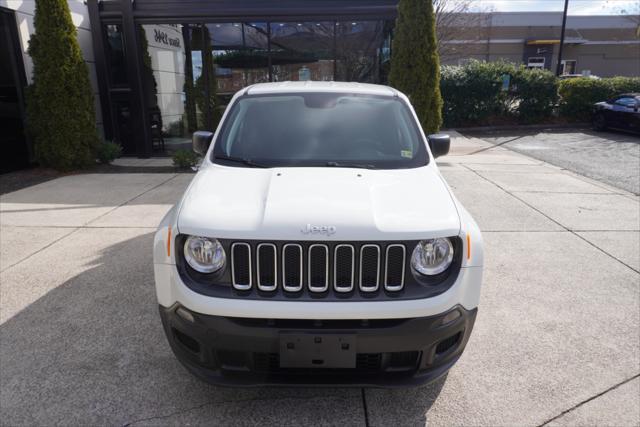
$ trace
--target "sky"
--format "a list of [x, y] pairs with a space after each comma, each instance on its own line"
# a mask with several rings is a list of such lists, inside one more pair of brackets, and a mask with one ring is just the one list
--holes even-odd
[[[640, 14], [640, 0], [569, 0], [568, 15], [617, 15], [622, 13], [629, 14]], [[497, 12], [536, 11], [562, 11], [564, 7], [564, 0], [471, 0], [477, 5], [476, 8], [493, 10]]]

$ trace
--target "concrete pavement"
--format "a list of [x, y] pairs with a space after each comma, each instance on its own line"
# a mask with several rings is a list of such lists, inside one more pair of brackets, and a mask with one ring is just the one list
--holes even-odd
[[191, 377], [173, 357], [162, 332], [155, 300], [150, 252], [153, 228], [190, 181], [191, 174], [111, 174], [67, 176], [0, 197], [0, 417], [3, 425], [66, 424], [157, 425], [220, 424], [473, 425], [639, 425], [640, 384], [640, 218], [639, 197], [477, 139], [454, 135], [452, 153], [438, 161], [453, 191], [477, 220], [484, 234], [486, 249], [485, 279], [476, 327], [464, 355], [445, 380], [425, 387], [404, 390], [314, 389], [231, 389], [208, 386]]
[[550, 163], [640, 195], [640, 135], [612, 131], [598, 132], [587, 129], [548, 129], [542, 130], [518, 129], [516, 130], [504, 130], [465, 132], [465, 135], [475, 136], [487, 142], [505, 147], [515, 151]]

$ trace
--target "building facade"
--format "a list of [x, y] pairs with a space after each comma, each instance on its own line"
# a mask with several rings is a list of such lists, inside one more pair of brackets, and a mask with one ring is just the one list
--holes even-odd
[[[456, 35], [444, 41], [446, 54], [441, 56], [441, 62], [446, 65], [459, 65], [470, 59], [489, 61], [504, 60], [516, 63], [523, 63], [529, 67], [556, 70], [561, 31], [562, 12], [514, 12], [508, 13], [466, 14], [457, 20], [452, 20], [452, 25], [465, 30], [446, 33]], [[567, 18], [561, 70], [563, 74], [589, 74], [603, 77], [616, 76], [640, 76], [640, 16], [568, 16]]]
[[[102, 137], [120, 143], [125, 154], [143, 157], [151, 156], [174, 144], [181, 146], [188, 142], [193, 131], [200, 129], [214, 130], [225, 104], [235, 92], [248, 85], [260, 82], [292, 80], [340, 80], [385, 83], [389, 65], [391, 32], [396, 15], [397, 0], [281, 0], [277, 2], [258, 0], [125, 0], [68, 0], [73, 20], [78, 30], [78, 40], [89, 69], [96, 105], [96, 122]], [[11, 57], [11, 63], [17, 65], [6, 83], [16, 95], [11, 109], [16, 111], [12, 120], [20, 135], [24, 88], [31, 80], [32, 63], [27, 51], [30, 36], [33, 32], [34, 1], [0, 0], [3, 30], [11, 33], [2, 49]], [[30, 153], [23, 137], [22, 146], [11, 156], [26, 159]], [[18, 137], [11, 145], [19, 146]]]
[[[189, 0], [68, 0], [84, 59], [87, 64], [96, 104], [96, 122], [102, 138], [120, 142], [126, 155], [150, 157], [172, 146], [185, 146], [196, 129], [214, 129], [224, 107], [234, 93], [247, 85], [260, 82], [292, 80], [326, 80], [386, 83], [390, 63], [392, 34], [399, 0]], [[559, 13], [493, 13], [489, 14], [466, 14], [455, 24], [457, 36], [440, 41], [446, 46], [441, 56], [442, 64], [459, 64], [472, 58], [490, 61], [500, 59], [555, 70], [561, 18]], [[28, 164], [33, 153], [24, 133], [24, 92], [31, 79], [33, 65], [27, 51], [33, 29], [34, 1], [0, 0], [0, 123], [2, 130], [2, 170]], [[564, 51], [565, 71], [572, 73], [589, 72], [596, 75], [640, 75], [640, 42], [636, 34], [638, 24], [633, 17], [569, 17]]]

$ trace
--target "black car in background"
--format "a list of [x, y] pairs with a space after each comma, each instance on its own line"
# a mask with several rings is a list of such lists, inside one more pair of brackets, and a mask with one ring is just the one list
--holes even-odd
[[609, 128], [617, 129], [640, 133], [640, 93], [627, 93], [618, 95], [607, 101], [595, 103], [592, 119], [593, 129], [600, 131]]

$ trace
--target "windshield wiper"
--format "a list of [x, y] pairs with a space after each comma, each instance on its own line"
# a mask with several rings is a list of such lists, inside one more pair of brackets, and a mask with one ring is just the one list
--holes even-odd
[[326, 163], [326, 166], [331, 167], [355, 168], [373, 169], [375, 169], [375, 165], [370, 164], [347, 163], [331, 161]]
[[222, 155], [215, 155], [214, 153], [214, 158], [220, 160], [228, 161], [232, 162], [241, 163], [251, 167], [264, 168], [268, 168], [269, 166], [254, 162], [253, 160], [245, 158], [234, 157], [230, 156]]

